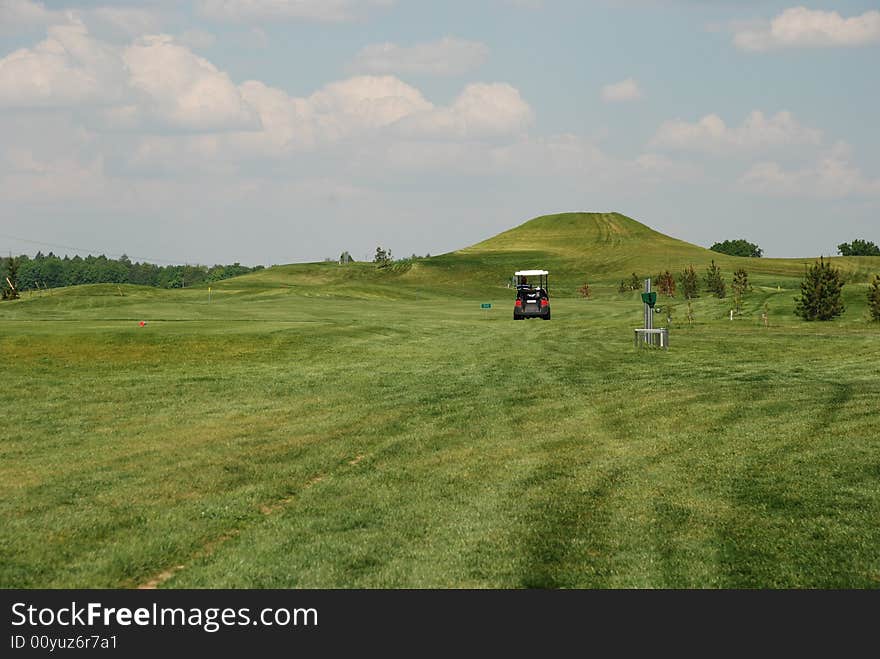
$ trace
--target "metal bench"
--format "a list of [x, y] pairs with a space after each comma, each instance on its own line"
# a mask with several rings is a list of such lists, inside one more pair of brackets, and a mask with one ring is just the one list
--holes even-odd
[[636, 328], [634, 331], [634, 344], [637, 349], [641, 343], [648, 345], [655, 345], [655, 341], [654, 336], [659, 336], [659, 346], [664, 349], [668, 349], [669, 345], [669, 335], [668, 328], [660, 328], [652, 329]]

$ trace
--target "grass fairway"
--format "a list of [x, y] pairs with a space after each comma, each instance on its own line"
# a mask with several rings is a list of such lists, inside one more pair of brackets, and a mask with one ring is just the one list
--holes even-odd
[[[755, 288], [740, 319], [726, 320], [729, 303], [704, 297], [694, 303], [696, 323], [684, 323], [684, 303], [677, 301], [669, 351], [633, 349], [632, 329], [642, 322], [638, 295], [615, 293], [616, 270], [594, 286], [595, 300], [554, 297], [552, 322], [512, 322], [510, 291], [487, 284], [473, 292], [453, 285], [454, 273], [433, 288], [415, 271], [380, 276], [367, 266], [311, 289], [298, 282], [330, 271], [318, 265], [275, 269], [218, 285], [210, 305], [205, 290], [165, 291], [127, 287], [80, 287], [0, 305], [0, 362], [3, 374], [4, 414], [0, 437], [0, 587], [388, 587], [617, 588], [621, 587], [876, 588], [880, 585], [880, 439], [876, 409], [880, 389], [878, 328], [864, 320], [864, 285], [847, 285], [848, 311], [839, 322], [803, 323], [791, 314], [797, 279]], [[757, 318], [765, 301], [772, 312], [768, 329]]]

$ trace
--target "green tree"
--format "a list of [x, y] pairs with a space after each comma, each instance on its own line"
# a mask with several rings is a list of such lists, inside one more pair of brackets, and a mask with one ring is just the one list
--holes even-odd
[[726, 240], [722, 242], [717, 242], [710, 247], [710, 250], [720, 253], [735, 256], [760, 258], [764, 251], [755, 244], [742, 239], [736, 240]]
[[871, 316], [874, 321], [880, 321], [880, 275], [876, 275], [868, 291], [868, 303]]
[[389, 264], [392, 260], [392, 255], [390, 250], [384, 250], [381, 246], [377, 246], [376, 251], [373, 262], [381, 267]]
[[845, 306], [842, 300], [842, 289], [845, 283], [839, 271], [821, 258], [806, 270], [799, 297], [795, 298], [796, 304], [795, 313], [802, 318], [809, 321], [818, 320], [830, 320], [842, 314], [845, 310]]
[[16, 257], [10, 257], [6, 259], [2, 294], [0, 294], [4, 300], [19, 299], [18, 282], [18, 273], [20, 264], [20, 260]]
[[343, 251], [339, 258], [339, 263], [344, 264], [352, 263], [353, 259], [348, 251]]
[[880, 256], [880, 248], [875, 243], [861, 239], [856, 239], [849, 243], [843, 243], [838, 246], [838, 252], [844, 256]]
[[707, 290], [712, 293], [717, 297], [723, 299], [726, 295], [726, 286], [719, 267], [715, 263], [712, 259], [711, 264], [707, 269], [705, 280]]
[[680, 275], [679, 278], [684, 296], [687, 299], [692, 299], [699, 296], [698, 285], [698, 279], [697, 274], [693, 265], [689, 265]]

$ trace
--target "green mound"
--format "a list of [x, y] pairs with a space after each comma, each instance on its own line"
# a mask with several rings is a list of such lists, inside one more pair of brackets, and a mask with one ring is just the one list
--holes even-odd
[[[468, 279], [483, 284], [506, 282], [516, 269], [546, 268], [551, 272], [551, 283], [556, 295], [575, 295], [578, 287], [586, 281], [604, 287], [613, 287], [622, 279], [629, 279], [633, 272], [641, 278], [655, 275], [666, 270], [677, 276], [686, 266], [693, 265], [701, 277], [713, 259], [720, 267], [729, 281], [734, 270], [743, 267], [749, 272], [753, 282], [765, 286], [788, 288], [795, 286], [802, 276], [806, 265], [815, 259], [759, 259], [727, 256], [664, 234], [620, 213], [565, 213], [538, 217], [472, 246], [432, 259], [427, 264], [437, 277], [437, 270], [446, 270], [441, 279], [449, 282]], [[867, 281], [872, 272], [880, 271], [880, 258], [841, 258], [832, 259], [852, 283]]]

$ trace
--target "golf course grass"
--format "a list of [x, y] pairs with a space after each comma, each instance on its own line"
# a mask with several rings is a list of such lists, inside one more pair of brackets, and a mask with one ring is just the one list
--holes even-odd
[[[379, 270], [370, 264], [281, 266], [200, 289], [164, 290], [112, 285], [85, 286], [31, 294], [0, 305], [0, 361], [3, 377], [3, 417], [0, 432], [0, 587], [327, 588], [685, 588], [877, 588], [880, 584], [880, 372], [880, 324], [868, 321], [865, 299], [867, 277], [880, 270], [880, 259], [832, 259], [847, 275], [846, 313], [836, 321], [807, 323], [792, 314], [805, 261], [727, 258], [658, 234], [625, 217], [581, 215], [538, 220], [462, 251]], [[659, 327], [673, 304], [669, 351], [633, 347], [633, 328], [642, 324], [639, 294], [616, 292], [619, 279], [695, 264], [700, 275], [713, 257], [727, 277], [743, 262], [754, 282], [740, 315], [729, 321], [731, 302], [700, 294], [689, 323], [683, 299], [660, 297]], [[553, 321], [513, 322], [509, 278], [515, 268], [550, 269]], [[585, 279], [594, 287], [590, 301], [574, 295]], [[767, 304], [769, 327], [759, 317]]]

